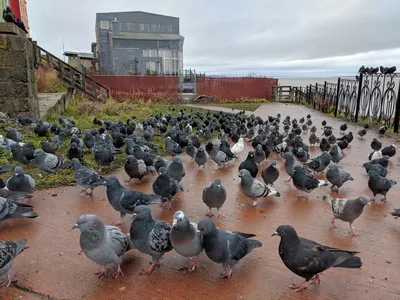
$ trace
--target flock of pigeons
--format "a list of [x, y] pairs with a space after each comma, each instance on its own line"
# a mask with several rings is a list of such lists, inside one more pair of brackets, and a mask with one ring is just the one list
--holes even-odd
[[361, 66], [358, 72], [360, 74], [365, 74], [372, 75], [380, 73], [386, 75], [395, 73], [397, 69], [396, 66], [388, 67], [382, 67], [384, 66], [376, 67], [365, 67], [364, 65], [362, 66]]
[[[289, 178], [286, 182], [291, 182], [300, 192], [299, 197], [304, 198], [315, 189], [329, 185], [323, 180], [318, 179], [312, 174], [324, 172], [332, 190], [337, 191], [348, 181], [353, 179], [349, 173], [336, 165], [345, 157], [342, 151], [351, 145], [354, 133], [348, 132], [346, 122], [340, 126], [341, 137], [336, 138], [332, 127], [322, 121], [323, 134], [319, 137], [310, 115], [298, 119], [279, 115], [265, 119], [252, 115], [246, 118], [242, 112], [236, 114], [220, 112], [206, 113], [181, 110], [175, 116], [175, 107], [168, 114], [151, 116], [140, 124], [132, 118], [125, 122], [94, 119], [95, 128], [85, 131], [81, 140], [82, 133], [72, 120], [59, 117], [59, 124], [50, 124], [41, 120], [35, 125], [31, 119], [21, 116], [18, 120], [22, 126], [32, 126], [36, 135], [46, 137], [52, 133], [51, 139], [41, 141], [42, 149], [36, 149], [32, 142], [23, 143], [24, 136], [13, 128], [8, 128], [5, 136], [0, 136], [0, 147], [9, 150], [20, 166], [0, 166], [0, 172], [14, 171], [14, 175], [7, 180], [0, 192], [0, 221], [15, 217], [34, 218], [38, 215], [29, 204], [22, 204], [20, 200], [30, 197], [35, 187], [35, 180], [23, 171], [22, 165], [33, 161], [40, 170], [47, 173], [57, 172], [61, 168], [74, 168], [76, 182], [83, 187], [82, 193], [89, 194], [98, 186], [105, 186], [108, 200], [113, 209], [120, 213], [121, 219], [112, 225], [121, 225], [126, 214], [133, 215], [129, 234], [123, 233], [118, 227], [104, 224], [96, 215], [86, 214], [79, 217], [72, 229], [80, 229], [80, 246], [87, 257], [102, 267], [97, 276], [111, 274], [116, 277], [123, 274], [120, 266], [124, 252], [134, 249], [151, 256], [152, 260], [150, 267], [140, 273], [150, 275], [160, 264], [160, 260], [165, 253], [173, 249], [182, 256], [191, 258], [191, 262], [186, 268], [193, 272], [198, 263], [203, 250], [211, 260], [222, 265], [225, 271], [221, 276], [229, 279], [236, 264], [253, 250], [262, 246], [261, 242], [252, 238], [253, 234], [218, 229], [210, 218], [203, 219], [197, 224], [191, 221], [183, 211], [175, 211], [172, 223], [153, 219], [149, 205], [157, 204], [171, 210], [171, 202], [176, 194], [182, 191], [182, 181], [187, 173], [179, 155], [189, 155], [201, 171], [210, 158], [219, 168], [231, 164], [245, 148], [245, 139], [254, 148], [240, 164], [238, 172], [242, 192], [256, 205], [259, 198], [270, 196], [280, 197], [280, 193], [273, 186], [281, 175], [273, 159], [267, 167], [260, 170], [261, 163], [268, 159], [273, 152], [280, 154], [285, 161], [285, 170]], [[362, 263], [356, 252], [332, 248], [298, 236], [294, 228], [288, 225], [281, 225], [273, 235], [280, 236], [279, 254], [283, 262], [292, 272], [306, 279], [302, 284], [290, 287], [298, 291], [306, 288], [308, 282], [319, 283], [319, 274], [330, 267], [359, 268]], [[99, 172], [85, 165], [83, 152], [85, 147], [91, 150], [100, 169], [112, 163], [115, 153], [126, 151], [125, 170], [130, 179], [140, 180], [150, 173], [157, 172], [158, 176], [153, 184], [154, 194], [147, 194], [123, 186], [116, 176], [103, 177]], [[384, 147], [376, 138], [371, 141], [372, 151], [367, 162], [363, 165], [369, 176], [368, 185], [374, 196], [383, 195], [382, 201], [386, 199], [386, 194], [396, 182], [386, 178], [389, 159], [397, 153], [394, 145]], [[366, 194], [353, 199], [336, 198], [326, 195], [324, 199], [332, 208], [334, 227], [336, 219], [348, 222], [353, 236], [357, 236], [352, 227], [353, 222], [362, 214], [364, 206], [370, 204], [370, 198]], [[0, 241], [0, 277], [4, 279], [4, 284], [10, 284], [9, 270], [15, 257], [25, 249], [27, 240], [17, 241]], [[202, 198], [208, 209], [207, 216], [212, 217], [215, 208], [219, 218], [225, 218], [220, 211], [227, 197], [227, 192], [220, 179], [216, 179], [211, 185], [204, 188]], [[151, 143], [155, 135], [164, 135], [166, 151], [173, 159], [167, 160], [157, 155], [157, 148]], [[66, 142], [68, 147], [67, 156], [69, 160], [65, 161], [55, 154]], [[322, 154], [310, 159], [309, 148], [317, 145], [321, 148]], [[369, 129], [367, 125], [357, 133], [363, 139]], [[383, 126], [377, 131], [382, 135], [386, 133], [387, 127]], [[214, 134], [218, 134], [218, 142], [212, 139]], [[261, 172], [262, 182], [255, 177]], [[302, 137], [308, 134], [308, 143]], [[203, 146], [199, 134], [206, 142]], [[400, 214], [399, 209], [392, 214]]]
[[15, 17], [15, 16], [11, 10], [10, 7], [7, 6], [4, 10], [3, 8], [3, 14], [2, 16], [5, 22], [12, 23], [19, 27], [21, 29], [26, 33], [28, 33], [28, 32], [24, 24], [21, 19]]

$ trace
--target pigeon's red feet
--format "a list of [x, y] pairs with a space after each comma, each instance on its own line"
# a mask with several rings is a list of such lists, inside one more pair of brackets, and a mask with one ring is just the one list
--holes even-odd
[[107, 275], [107, 269], [103, 266], [100, 271], [94, 273], [94, 275], [97, 275], [99, 279], [100, 278], [102, 278], [100, 277]]
[[336, 224], [335, 223], [335, 219], [332, 219], [331, 224], [331, 228], [337, 228]]
[[124, 275], [119, 265], [116, 270], [113, 274], [113, 278], [117, 278], [119, 275], [123, 276]]
[[222, 214], [218, 212], [217, 218], [220, 219], [225, 219], [225, 216]]
[[286, 183], [292, 182], [292, 178], [290, 178], [286, 180], [283, 182]]
[[308, 199], [308, 196], [303, 194], [300, 194], [296, 196], [296, 198], [301, 199]]
[[214, 215], [210, 209], [209, 212], [205, 215], [209, 217], [215, 216]]
[[302, 282], [301, 284], [297, 285], [297, 286], [293, 284], [294, 285], [288, 286], [290, 289], [294, 289], [296, 293], [297, 292], [303, 290], [307, 288], [307, 281]]
[[5, 276], [5, 279], [0, 283], [0, 287], [4, 286], [9, 287], [11, 283], [11, 276], [9, 274], [5, 274], [7, 275], [3, 276], [3, 279]]
[[143, 270], [138, 274], [143, 275], [145, 275], [143, 274], [149, 275], [155, 270], [156, 264], [151, 264], [149, 268], [145, 270]]
[[320, 282], [320, 276], [324, 274], [322, 273], [317, 274], [315, 275], [310, 283], [310, 284], [314, 284], [318, 283], [319, 286]]
[[112, 221], [112, 225], [117, 226], [119, 226], [124, 225], [124, 221], [123, 223], [120, 219], [119, 221], [113, 222]]
[[359, 237], [359, 235], [357, 235], [354, 231], [352, 227], [351, 230], [349, 234], [353, 237]]
[[231, 278], [233, 273], [232, 270], [230, 270], [224, 273], [220, 273], [222, 274], [220, 275], [222, 279], [223, 278], [230, 279]]
[[195, 270], [199, 262], [200, 256], [197, 256], [196, 258], [192, 260], [192, 261], [189, 265], [184, 268], [188, 269], [191, 272]]

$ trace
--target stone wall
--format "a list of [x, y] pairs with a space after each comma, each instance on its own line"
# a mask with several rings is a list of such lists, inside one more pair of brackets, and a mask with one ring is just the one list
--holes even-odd
[[23, 36], [4, 32], [18, 32], [13, 24], [7, 23], [0, 23], [0, 111], [6, 113], [13, 118], [22, 115], [28, 116], [36, 120], [39, 118], [39, 109], [37, 93], [34, 73], [35, 67], [34, 68], [35, 59], [34, 48], [30, 40]]

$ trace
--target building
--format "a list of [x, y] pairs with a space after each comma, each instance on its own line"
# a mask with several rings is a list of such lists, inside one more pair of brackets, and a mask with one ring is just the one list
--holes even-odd
[[[28, 34], [27, 34], [29, 37], [29, 25], [28, 20], [27, 5], [27, 1], [25, 0], [0, 0], [0, 6], [1, 12], [2, 14], [3, 9], [9, 6], [16, 17], [22, 19], [20, 20], [24, 23], [26, 30], [27, 28]], [[0, 17], [1, 21], [3, 21], [2, 17], [1, 19]]]
[[81, 72], [87, 74], [97, 74], [98, 72], [98, 61], [97, 57], [95, 57], [94, 53], [82, 53], [76, 52], [66, 51], [65, 50], [64, 55], [68, 57], [68, 64], [70, 65]]
[[97, 13], [96, 18], [96, 51], [98, 54], [100, 69], [103, 74], [117, 75], [150, 74], [174, 74], [183, 69], [183, 49], [184, 37], [179, 34], [179, 18], [137, 11], [132, 12], [102, 13]]

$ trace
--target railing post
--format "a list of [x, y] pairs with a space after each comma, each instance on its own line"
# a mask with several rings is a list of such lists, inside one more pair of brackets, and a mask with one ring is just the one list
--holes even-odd
[[359, 110], [360, 106], [361, 95], [362, 87], [362, 83], [363, 75], [364, 74], [360, 73], [359, 82], [357, 98], [356, 110], [355, 115], [355, 123], [359, 122], [358, 121]]
[[311, 103], [312, 93], [312, 84], [310, 84], [309, 88], [309, 92], [308, 105], [312, 104]]
[[396, 105], [394, 119], [394, 132], [397, 133], [398, 133], [399, 129], [400, 113], [400, 84], [398, 89]]
[[327, 81], [325, 81], [324, 84], [323, 99], [323, 101], [325, 101], [327, 89]]
[[339, 98], [340, 86], [340, 82], [341, 80], [339, 76], [338, 80], [337, 85], [336, 95], [335, 104], [334, 116], [337, 117], [338, 108], [339, 102]]
[[316, 109], [316, 99], [318, 95], [318, 83], [315, 83], [315, 96], [313, 100], [313, 108]]

